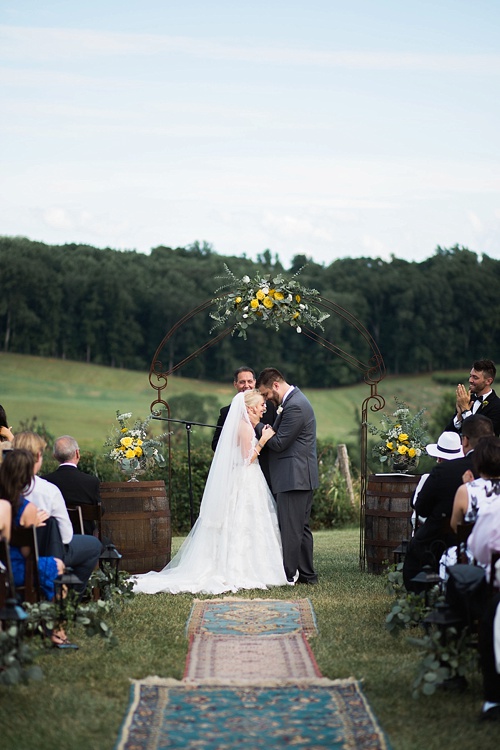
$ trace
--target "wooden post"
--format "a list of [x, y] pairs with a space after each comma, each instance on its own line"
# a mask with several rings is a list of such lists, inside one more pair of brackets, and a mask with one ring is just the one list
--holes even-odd
[[352, 507], [356, 505], [350, 470], [347, 448], [345, 444], [339, 444], [337, 450], [337, 460], [340, 472], [346, 483], [347, 490]]

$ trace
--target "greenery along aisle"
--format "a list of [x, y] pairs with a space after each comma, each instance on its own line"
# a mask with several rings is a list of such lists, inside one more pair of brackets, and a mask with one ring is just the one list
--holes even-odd
[[[404, 636], [394, 639], [384, 627], [392, 598], [385, 592], [385, 576], [373, 576], [360, 571], [358, 562], [359, 532], [357, 528], [319, 532], [315, 536], [315, 555], [321, 583], [315, 587], [308, 587], [307, 592], [316, 613], [319, 635], [310, 643], [322, 675], [332, 679], [353, 677], [363, 680], [362, 688], [394, 750], [441, 750], [452, 745], [462, 748], [479, 747], [483, 750], [497, 750], [498, 729], [476, 722], [481, 700], [480, 675], [472, 675], [468, 690], [460, 695], [438, 692], [429, 700], [412, 698], [412, 685], [418, 665], [419, 657]], [[0, 689], [0, 725], [2, 729], [2, 750], [110, 750], [114, 746], [128, 702], [130, 679], [140, 679], [151, 674], [182, 679], [187, 651], [185, 625], [192, 607], [192, 597], [188, 595], [135, 596], [112, 624], [119, 645], [110, 651], [101, 640], [88, 639], [79, 632], [73, 634], [81, 646], [76, 654], [47, 653], [42, 656], [41, 663], [45, 676], [43, 683]], [[290, 599], [304, 596], [302, 588], [255, 592], [261, 597]]]

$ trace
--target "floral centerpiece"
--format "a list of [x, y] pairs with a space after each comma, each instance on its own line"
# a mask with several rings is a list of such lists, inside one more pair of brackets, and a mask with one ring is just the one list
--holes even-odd
[[302, 326], [318, 327], [323, 330], [322, 322], [330, 316], [322, 312], [312, 303], [320, 299], [318, 290], [303, 287], [296, 279], [298, 272], [288, 280], [281, 274], [274, 275], [268, 274], [263, 275], [257, 274], [253, 279], [247, 275], [239, 280], [225, 264], [226, 276], [227, 281], [216, 291], [218, 292], [230, 285], [231, 292], [213, 301], [218, 305], [216, 311], [209, 314], [216, 322], [215, 327], [225, 325], [234, 318], [234, 330], [238, 330], [238, 335], [246, 339], [248, 327], [259, 320], [264, 326], [278, 330], [283, 323], [295, 328], [298, 334], [302, 332]]
[[150, 414], [145, 420], [136, 419], [132, 427], [127, 424], [133, 413], [121, 413], [117, 410], [116, 417], [118, 423], [106, 441], [104, 446], [112, 446], [107, 456], [117, 462], [123, 473], [131, 475], [131, 481], [136, 480], [136, 475], [155, 464], [161, 467], [166, 465], [165, 459], [161, 451], [163, 440], [169, 433], [164, 433], [157, 438], [148, 437], [148, 431], [150, 423], [154, 415]]
[[369, 424], [368, 429], [371, 434], [378, 435], [382, 440], [372, 448], [372, 455], [377, 458], [383, 464], [387, 464], [393, 471], [405, 473], [416, 468], [421, 454], [425, 446], [430, 441], [426, 431], [427, 424], [421, 419], [426, 409], [422, 409], [413, 416], [405, 403], [395, 397], [397, 408], [393, 415], [383, 415], [380, 428]]

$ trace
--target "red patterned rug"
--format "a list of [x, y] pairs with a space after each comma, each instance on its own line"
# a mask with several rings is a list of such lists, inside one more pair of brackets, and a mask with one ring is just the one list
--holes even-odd
[[281, 635], [247, 636], [194, 635], [191, 638], [184, 676], [184, 680], [206, 684], [213, 680], [223, 680], [227, 684], [273, 680], [278, 684], [283, 681], [297, 679], [315, 679], [322, 676], [303, 632]]

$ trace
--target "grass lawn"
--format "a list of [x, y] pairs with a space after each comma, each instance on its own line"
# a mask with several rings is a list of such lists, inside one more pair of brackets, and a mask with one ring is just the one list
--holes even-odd
[[[0, 353], [0, 399], [14, 428], [22, 421], [36, 417], [53, 435], [71, 434], [77, 438], [82, 448], [100, 450], [115, 421], [116, 411], [131, 411], [134, 417], [146, 417], [157, 394], [150, 385], [147, 372], [131, 371], [63, 360], [15, 354]], [[371, 392], [365, 382], [353, 386], [331, 389], [304, 389], [315, 410], [318, 437], [339, 442], [353, 441], [359, 433], [359, 424], [362, 402]], [[387, 412], [393, 412], [395, 405], [394, 396], [401, 398], [414, 412], [423, 407], [427, 408], [426, 419], [430, 419], [443, 394], [449, 392], [451, 387], [435, 382], [431, 374], [399, 377], [388, 376], [379, 384], [378, 391], [385, 398]], [[229, 403], [235, 392], [231, 383], [219, 384], [172, 376], [162, 397], [168, 401], [174, 396], [187, 393], [197, 393], [215, 396], [221, 406]], [[456, 381], [464, 382], [465, 372], [452, 374]], [[378, 425], [380, 417], [370, 414], [368, 418]], [[183, 419], [185, 415], [172, 413], [172, 418]], [[160, 433], [162, 424], [154, 423]], [[217, 411], [213, 416], [214, 425], [218, 415]], [[293, 381], [293, 372], [287, 376]]]
[[[498, 727], [481, 725], [477, 720], [481, 699], [480, 674], [471, 674], [468, 689], [462, 694], [441, 692], [430, 698], [412, 699], [412, 684], [419, 656], [414, 647], [407, 644], [405, 636], [394, 638], [383, 628], [391, 599], [385, 592], [385, 577], [363, 573], [359, 567], [359, 529], [315, 532], [315, 556], [321, 582], [315, 587], [280, 588], [275, 590], [241, 593], [242, 597], [296, 598], [309, 597], [317, 616], [319, 635], [311, 640], [311, 646], [323, 675], [332, 679], [352, 676], [363, 681], [363, 689], [394, 750], [442, 750], [446, 747], [493, 749], [498, 747]], [[141, 595], [126, 603], [111, 624], [120, 642], [115, 649], [107, 649], [103, 642], [73, 631], [69, 633], [80, 645], [80, 651], [73, 653], [50, 651], [38, 658], [46, 676], [43, 682], [0, 689], [1, 750], [112, 750], [128, 705], [130, 678], [142, 678], [148, 675], [182, 678], [187, 649], [184, 631], [193, 600], [192, 595]]]

